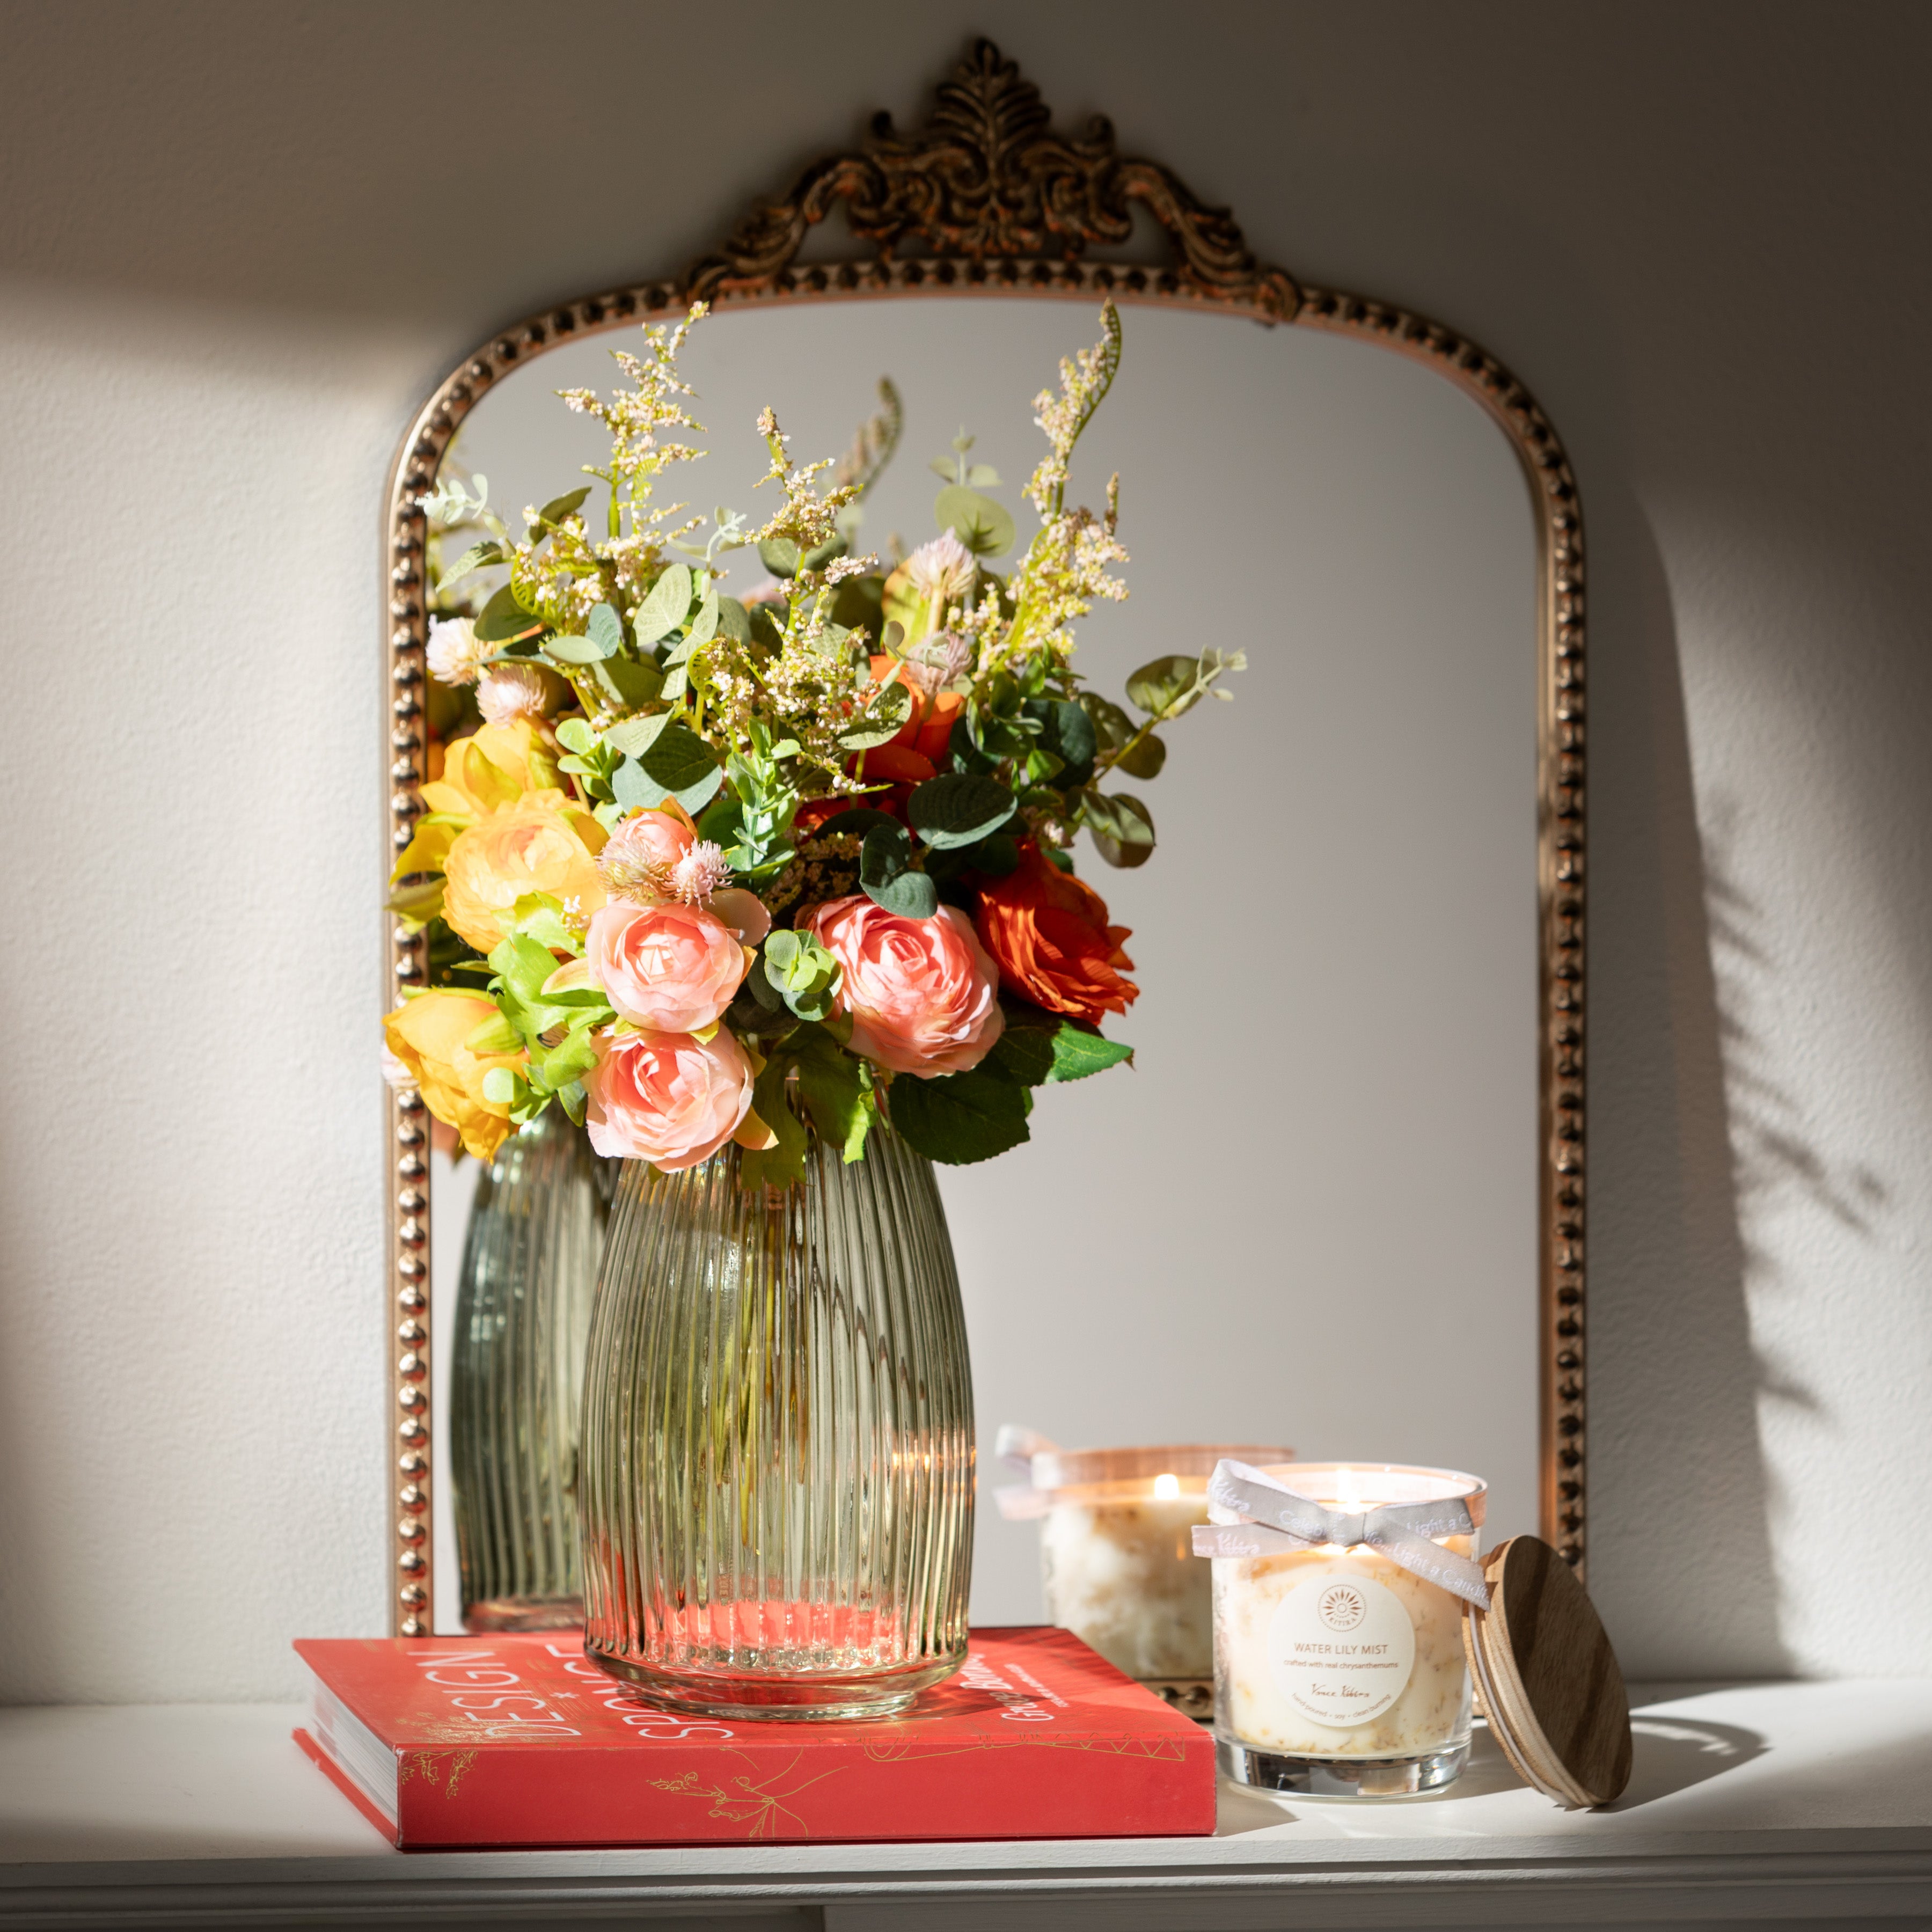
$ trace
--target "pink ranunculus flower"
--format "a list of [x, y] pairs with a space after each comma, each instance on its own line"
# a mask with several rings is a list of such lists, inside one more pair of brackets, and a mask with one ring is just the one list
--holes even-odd
[[998, 1000], [998, 973], [964, 915], [944, 905], [929, 920], [892, 915], [862, 894], [825, 902], [813, 910], [804, 922], [843, 969], [837, 1002], [853, 1018], [852, 1050], [894, 1071], [924, 1078], [963, 1071], [976, 1065], [1000, 1038], [1004, 1018]]
[[748, 956], [733, 931], [710, 911], [674, 902], [643, 907], [614, 901], [592, 916], [586, 950], [592, 973], [618, 1015], [634, 1024], [664, 1033], [684, 1034], [707, 1028], [720, 1018], [745, 978]]
[[734, 1034], [722, 1028], [707, 1040], [686, 1032], [608, 1033], [600, 1038], [598, 1061], [584, 1077], [588, 1136], [595, 1149], [603, 1156], [646, 1160], [665, 1173], [688, 1168], [707, 1158], [738, 1133], [752, 1107], [754, 1077], [751, 1063]]
[[674, 799], [662, 807], [643, 809], [618, 823], [598, 856], [606, 887], [616, 897], [628, 898], [638, 903], [675, 897], [671, 882], [676, 867], [688, 858], [697, 842], [696, 829], [688, 813]]

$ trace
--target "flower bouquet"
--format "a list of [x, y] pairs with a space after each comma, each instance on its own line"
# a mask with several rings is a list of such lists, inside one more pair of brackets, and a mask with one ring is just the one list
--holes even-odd
[[[1129, 680], [1130, 712], [1085, 688], [1072, 666], [1074, 625], [1098, 599], [1122, 597], [1114, 485], [1103, 515], [1064, 505], [1070, 457], [1118, 367], [1120, 328], [1110, 305], [1104, 334], [1036, 404], [1048, 448], [1027, 488], [1040, 527], [1009, 573], [994, 569], [1017, 532], [963, 435], [940, 469], [936, 538], [887, 568], [853, 552], [863, 496], [897, 441], [895, 397], [840, 464], [796, 465], [769, 410], [759, 420], [780, 502], [760, 528], [727, 509], [704, 520], [654, 500], [663, 472], [695, 457], [676, 358], [703, 308], [620, 357], [628, 389], [563, 398], [609, 428], [611, 454], [590, 482], [527, 513], [520, 539], [452, 472], [424, 505], [440, 535], [467, 525], [480, 538], [438, 575], [445, 616], [430, 638], [430, 716], [443, 726], [392, 906], [428, 933], [429, 983], [386, 1022], [389, 1048], [432, 1112], [484, 1158], [556, 1105], [624, 1168], [604, 1249], [583, 1376], [578, 1480], [586, 1653], [664, 1704], [724, 1717], [880, 1715], [958, 1668], [964, 1657], [975, 1466], [970, 1381], [958, 1286], [931, 1163], [980, 1161], [1026, 1140], [1033, 1088], [1092, 1074], [1130, 1057], [1099, 1025], [1136, 998], [1121, 929], [1072, 867], [1079, 830], [1116, 866], [1144, 862], [1154, 843], [1151, 815], [1117, 776], [1153, 777], [1165, 755], [1156, 728], [1220, 688], [1239, 653], [1162, 657]], [[754, 544], [770, 580], [742, 598], [725, 594], [720, 556]]]
[[[978, 1162], [1025, 1141], [1034, 1088], [1088, 1076], [1131, 1057], [1098, 1027], [1136, 999], [1123, 930], [1073, 868], [1070, 847], [1082, 827], [1108, 863], [1138, 866], [1154, 849], [1152, 816], [1118, 778], [1152, 778], [1166, 755], [1156, 728], [1191, 709], [1244, 659], [1215, 650], [1157, 658], [1127, 681], [1130, 711], [1087, 688], [1073, 667], [1074, 626], [1098, 599], [1121, 598], [1116, 477], [1102, 514], [1064, 503], [1070, 456], [1118, 368], [1122, 333], [1109, 304], [1101, 342], [1069, 361], [1035, 409], [1048, 448], [1024, 490], [1040, 526], [1007, 574], [992, 566], [1016, 541], [996, 476], [956, 445], [935, 508], [941, 534], [890, 566], [851, 553], [856, 506], [891, 452], [896, 411], [868, 426], [845, 464], [796, 464], [770, 410], [758, 419], [779, 502], [761, 527], [722, 508], [706, 520], [655, 500], [664, 473], [697, 458], [676, 357], [704, 305], [674, 328], [647, 328], [641, 355], [617, 353], [627, 389], [562, 397], [610, 431], [608, 464], [508, 530], [478, 489], [449, 480], [422, 501], [433, 526], [471, 525], [483, 536], [441, 574], [445, 608], [467, 580], [475, 615], [436, 620], [427, 652], [434, 699], [461, 734], [436, 748], [413, 835], [395, 866], [394, 912], [430, 934], [430, 982], [386, 1019], [386, 1041], [433, 1112], [481, 1157], [554, 1103], [584, 1123], [598, 1151], [677, 1173], [736, 1143], [743, 1186], [783, 1190], [802, 1179], [814, 1136], [856, 1163], [877, 1121], [934, 1162]], [[771, 580], [741, 599], [723, 593], [721, 555], [754, 543]]]

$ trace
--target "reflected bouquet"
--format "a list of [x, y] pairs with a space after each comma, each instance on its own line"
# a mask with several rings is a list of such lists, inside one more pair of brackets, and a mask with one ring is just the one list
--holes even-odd
[[[760, 528], [722, 508], [707, 520], [653, 500], [663, 473], [698, 456], [676, 357], [704, 308], [616, 357], [630, 386], [610, 398], [570, 391], [562, 400], [610, 430], [610, 457], [586, 484], [527, 512], [520, 538], [488, 507], [486, 485], [446, 480], [422, 502], [433, 527], [482, 532], [439, 578], [445, 602], [465, 582], [473, 615], [436, 620], [426, 653], [436, 710], [452, 720], [394, 877], [396, 916], [429, 934], [430, 982], [384, 1022], [388, 1047], [431, 1110], [482, 1158], [554, 1102], [586, 1126], [599, 1152], [684, 1169], [736, 1141], [747, 1185], [785, 1186], [800, 1178], [812, 1132], [857, 1161], [877, 1118], [934, 1161], [980, 1161], [1025, 1141], [1034, 1087], [1091, 1075], [1132, 1056], [1099, 1028], [1137, 998], [1121, 928], [1072, 865], [1079, 830], [1112, 865], [1138, 866], [1154, 850], [1152, 816], [1118, 777], [1154, 778], [1166, 755], [1156, 728], [1191, 709], [1244, 662], [1238, 652], [1162, 656], [1127, 681], [1130, 711], [1087, 688], [1072, 665], [1074, 625], [1099, 600], [1124, 598], [1114, 478], [1103, 514], [1064, 505], [1070, 455], [1118, 368], [1122, 332], [1109, 304], [1100, 343], [1068, 361], [1034, 406], [1048, 448], [1024, 490], [1040, 526], [1008, 574], [989, 566], [1016, 542], [1015, 524], [963, 435], [939, 469], [938, 536], [892, 565], [853, 554], [859, 502], [893, 452], [899, 418], [893, 392], [842, 464], [796, 464], [770, 410], [758, 421], [781, 503]], [[770, 580], [740, 599], [723, 593], [721, 554], [754, 544]], [[585, 509], [602, 484], [604, 535], [595, 538]]]

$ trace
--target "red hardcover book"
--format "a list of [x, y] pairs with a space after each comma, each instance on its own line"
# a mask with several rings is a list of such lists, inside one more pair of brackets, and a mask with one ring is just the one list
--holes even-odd
[[649, 1704], [588, 1662], [569, 1631], [461, 1638], [304, 1640], [294, 1646], [313, 1674], [312, 1726], [296, 1740], [376, 1826], [403, 1849], [678, 1845], [737, 1840], [902, 1840], [1209, 1834], [1215, 1827], [1213, 1738], [1062, 1630], [1026, 1628], [974, 1631], [962, 1672], [923, 1696], [904, 1718], [870, 1721], [731, 1723], [674, 1714]]

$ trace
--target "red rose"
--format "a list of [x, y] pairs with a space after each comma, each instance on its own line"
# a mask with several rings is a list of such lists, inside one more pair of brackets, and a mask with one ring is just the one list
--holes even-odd
[[1048, 1010], [1096, 1022], [1107, 1012], [1121, 1012], [1138, 997], [1139, 988], [1115, 969], [1133, 965], [1121, 947], [1130, 932], [1108, 924], [1107, 905], [1090, 887], [1055, 866], [1031, 842], [1022, 842], [1021, 864], [1011, 874], [982, 881], [976, 926], [982, 944], [999, 968], [1003, 984], [1018, 995]]

